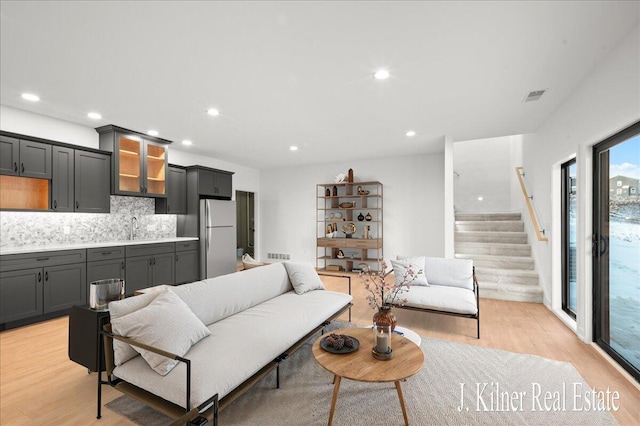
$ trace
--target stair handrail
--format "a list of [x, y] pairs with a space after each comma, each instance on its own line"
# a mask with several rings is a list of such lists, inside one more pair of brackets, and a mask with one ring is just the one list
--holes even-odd
[[534, 198], [533, 194], [529, 195], [524, 179], [525, 175], [523, 167], [515, 167], [520, 185], [527, 207], [536, 235], [538, 241], [548, 241], [548, 239], [545, 235], [545, 229], [540, 227], [538, 219], [536, 219], [540, 216], [536, 213], [535, 205], [533, 203]]

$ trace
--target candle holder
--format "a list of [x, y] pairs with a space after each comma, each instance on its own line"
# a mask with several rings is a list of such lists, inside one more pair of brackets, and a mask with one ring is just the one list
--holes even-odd
[[393, 353], [391, 345], [392, 330], [390, 325], [380, 325], [374, 324], [372, 329], [374, 336], [374, 346], [372, 350], [372, 354], [375, 359], [382, 360], [391, 360]]

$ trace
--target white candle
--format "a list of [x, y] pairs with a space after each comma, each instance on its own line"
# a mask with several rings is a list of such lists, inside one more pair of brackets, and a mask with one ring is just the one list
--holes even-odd
[[381, 353], [387, 353], [389, 345], [389, 337], [391, 337], [383, 332], [380, 332], [376, 334], [376, 344], [375, 348], [376, 352]]

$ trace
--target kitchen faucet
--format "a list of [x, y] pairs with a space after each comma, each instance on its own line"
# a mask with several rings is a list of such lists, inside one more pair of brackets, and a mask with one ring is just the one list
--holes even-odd
[[134, 240], [136, 235], [136, 232], [139, 228], [138, 220], [137, 217], [133, 216], [131, 221], [130, 236], [130, 240]]

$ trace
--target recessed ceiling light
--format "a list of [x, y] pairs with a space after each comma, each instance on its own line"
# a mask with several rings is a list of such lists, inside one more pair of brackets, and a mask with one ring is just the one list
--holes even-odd
[[479, 201], [483, 201], [483, 197], [482, 196], [478, 196], [480, 197], [477, 197], [478, 202]]
[[288, 148], [292, 151], [297, 151], [298, 149], [298, 147], [296, 146], [291, 146]]
[[148, 135], [153, 136], [158, 136], [158, 134], [159, 134], [157, 130], [148, 130], [147, 133]]
[[412, 130], [410, 130], [406, 132], [406, 136], [408, 137], [412, 137], [416, 135], [416, 132]]
[[103, 118], [102, 117], [101, 114], [94, 112], [89, 112], [87, 115], [89, 118], [98, 120]]
[[24, 93], [20, 96], [24, 99], [29, 101], [36, 102], [40, 100], [39, 96], [29, 93]]
[[188, 146], [192, 145], [192, 141], [188, 140], [183, 140], [182, 143], [183, 145], [187, 145]]
[[207, 114], [213, 116], [217, 116], [219, 115], [219, 111], [218, 110], [214, 108], [211, 108], [207, 110]]
[[373, 74], [375, 78], [379, 80], [383, 80], [387, 79], [390, 75], [388, 70], [384, 69], [379, 69], [381, 70], [378, 70]]

